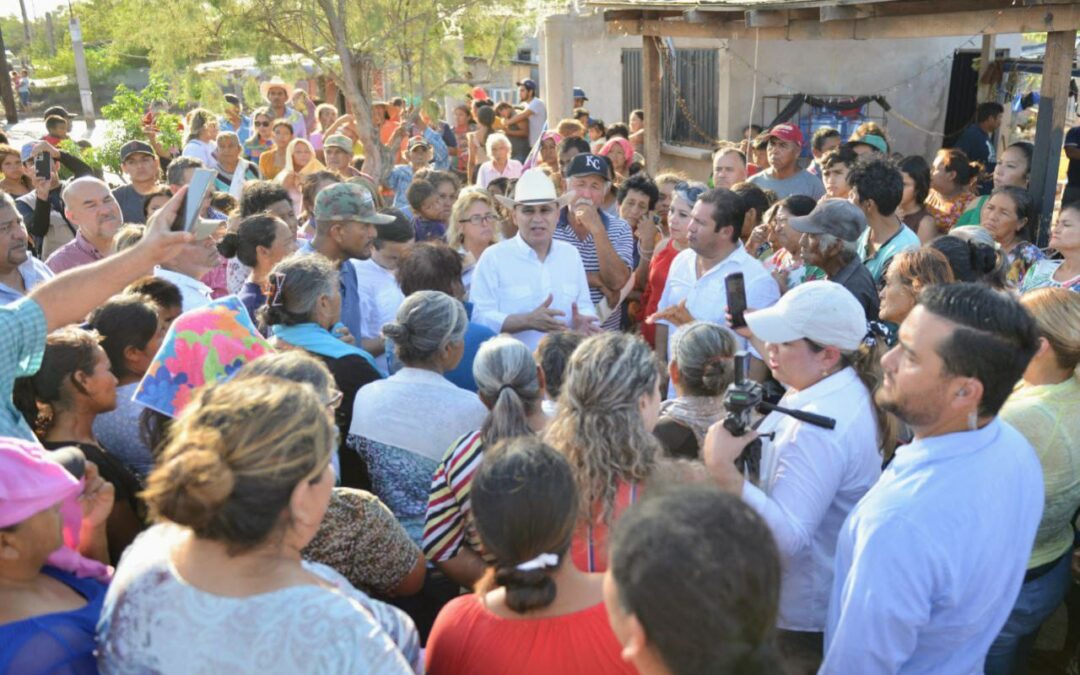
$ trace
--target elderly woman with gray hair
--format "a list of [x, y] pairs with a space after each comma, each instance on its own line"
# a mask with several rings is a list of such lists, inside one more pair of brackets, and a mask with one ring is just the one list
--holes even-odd
[[[387, 379], [366, 386], [356, 395], [347, 446], [367, 464], [371, 479], [371, 491], [387, 505], [414, 542], [421, 545], [432, 477], [445, 452], [458, 438], [482, 426], [488, 412], [478, 395], [455, 385], [443, 376], [462, 360], [468, 318], [462, 302], [440, 291], [415, 291], [402, 302], [394, 321], [383, 326], [383, 333], [393, 344], [397, 359], [405, 365]], [[425, 639], [441, 606], [460, 593], [460, 586], [431, 569], [419, 595], [394, 602], [410, 614]]]
[[[322, 255], [290, 256], [275, 265], [269, 273], [268, 301], [257, 313], [259, 324], [272, 334], [277, 343], [304, 350], [325, 364], [333, 376], [340, 395], [332, 403], [340, 438], [344, 439], [352, 423], [353, 402], [360, 388], [382, 378], [375, 366], [373, 357], [361, 348], [343, 341], [334, 332], [340, 330], [341, 296], [337, 269]], [[335, 457], [335, 469], [339, 471], [342, 485], [366, 489], [370, 484], [366, 469], [353, 452], [346, 451], [342, 442]]]
[[737, 348], [735, 336], [730, 330], [710, 322], [693, 322], [681, 326], [674, 335], [669, 368], [670, 380], [677, 394], [676, 398], [665, 401], [661, 406], [659, 419], [653, 431], [669, 457], [699, 460], [701, 445], [710, 426], [723, 418], [725, 412], [722, 400], [725, 391], [734, 378], [734, 354]]
[[476, 394], [462, 389], [445, 379], [444, 373], [454, 368], [462, 358], [468, 318], [461, 302], [439, 291], [417, 291], [403, 301], [394, 321], [383, 327], [384, 335], [393, 342], [396, 358], [405, 365], [388, 379], [368, 385], [356, 395], [347, 444], [368, 464], [372, 482], [372, 491], [384, 501], [417, 543], [421, 542], [432, 475], [446, 450], [461, 436], [480, 427], [487, 415], [487, 409]]

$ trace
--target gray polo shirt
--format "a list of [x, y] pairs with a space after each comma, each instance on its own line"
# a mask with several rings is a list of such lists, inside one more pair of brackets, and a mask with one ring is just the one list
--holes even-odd
[[792, 176], [782, 180], [772, 177], [771, 170], [767, 169], [750, 177], [748, 181], [763, 189], [769, 189], [776, 193], [781, 200], [793, 195], [805, 195], [817, 200], [824, 196], [825, 190], [821, 179], [802, 169]]

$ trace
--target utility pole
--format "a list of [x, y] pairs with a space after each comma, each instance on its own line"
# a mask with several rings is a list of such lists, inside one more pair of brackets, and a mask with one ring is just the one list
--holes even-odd
[[0, 98], [2, 100], [5, 111], [5, 116], [8, 123], [13, 124], [18, 122], [18, 117], [16, 104], [10, 74], [10, 67], [7, 60], [6, 51], [3, 40], [2, 29], [0, 29]]
[[95, 116], [92, 92], [85, 56], [79, 20], [74, 14], [69, 0], [69, 10], [70, 16], [69, 25], [72, 41], [72, 48], [76, 69], [77, 81], [84, 118], [89, 131], [95, 127]]
[[52, 13], [48, 11], [45, 16], [46, 24], [46, 39], [49, 56], [55, 56], [56, 52], [56, 46]]
[[26, 53], [29, 54], [31, 50], [31, 30], [25, 0], [19, 0], [22, 14], [24, 30], [24, 35], [26, 43]]

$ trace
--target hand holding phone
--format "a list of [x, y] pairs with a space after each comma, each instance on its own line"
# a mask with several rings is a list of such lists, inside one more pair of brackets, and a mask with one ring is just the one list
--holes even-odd
[[174, 223], [173, 230], [189, 232], [193, 231], [197, 224], [204, 199], [209, 192], [217, 173], [210, 169], [200, 168], [195, 170], [189, 183], [184, 206], [183, 218], [179, 224]]
[[52, 176], [53, 160], [51, 156], [48, 152], [41, 152], [35, 156], [35, 173], [37, 177], [45, 181], [51, 180]]
[[740, 328], [746, 326], [744, 314], [747, 308], [747, 303], [745, 289], [744, 275], [740, 272], [736, 272], [728, 275], [725, 279], [725, 286], [727, 298], [728, 312], [731, 317], [731, 324], [732, 328]]

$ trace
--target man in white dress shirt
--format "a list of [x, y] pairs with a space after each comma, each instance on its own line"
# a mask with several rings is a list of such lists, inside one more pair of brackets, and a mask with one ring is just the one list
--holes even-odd
[[954, 284], [928, 288], [900, 328], [898, 345], [882, 358], [885, 379], [877, 394], [878, 403], [912, 427], [915, 441], [900, 448], [880, 479], [852, 511], [839, 534], [821, 673], [982, 673], [987, 651], [1010, 613], [1022, 583], [1043, 508], [1044, 492], [1040, 463], [1032, 447], [1018, 431], [996, 417], [1038, 346], [1036, 324], [1015, 299], [977, 284]]
[[[657, 323], [656, 348], [659, 355], [667, 359], [669, 330], [693, 320], [708, 321], [727, 326], [726, 314], [728, 302], [725, 281], [727, 276], [736, 272], [743, 272], [748, 308], [763, 309], [776, 303], [780, 296], [779, 286], [763, 265], [746, 251], [739, 238], [746, 211], [742, 198], [728, 189], [718, 188], [703, 193], [693, 207], [688, 239], [689, 247], [673, 259], [656, 314], [648, 319]], [[766, 374], [760, 355], [751, 349], [754, 358], [750, 375], [759, 380]], [[746, 340], [739, 337], [741, 348], [747, 348]]]
[[590, 333], [598, 331], [597, 320], [583, 264], [577, 251], [571, 244], [552, 240], [560, 208], [553, 181], [539, 169], [529, 169], [518, 181], [513, 199], [499, 197], [511, 210], [519, 234], [485, 249], [476, 266], [469, 297], [474, 306], [473, 320], [495, 331], [510, 334], [534, 350], [542, 337], [551, 332], [570, 329]]

